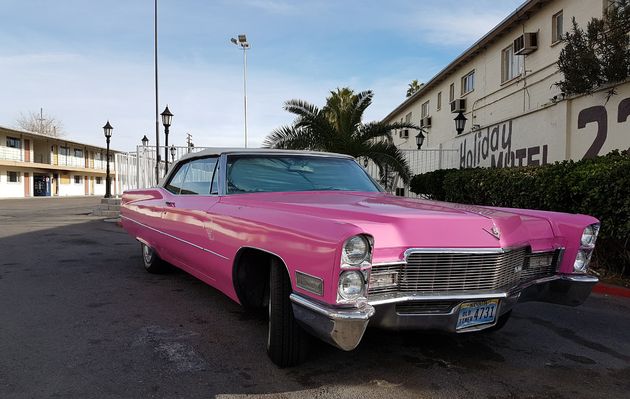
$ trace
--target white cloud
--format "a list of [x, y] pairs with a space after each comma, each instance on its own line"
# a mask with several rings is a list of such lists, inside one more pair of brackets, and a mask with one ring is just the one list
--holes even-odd
[[[35, 111], [43, 106], [45, 112], [63, 121], [68, 139], [99, 145], [104, 145], [101, 126], [109, 119], [114, 127], [113, 148], [132, 151], [145, 133], [153, 144], [155, 135], [153, 65], [109, 58], [105, 65], [101, 60], [74, 54], [28, 54], [17, 57], [0, 57], [0, 71], [5, 76], [13, 76], [4, 85], [4, 92], [11, 94], [0, 98], [0, 108], [14, 110], [15, 115], [4, 115], [0, 125], [13, 127], [19, 112]], [[169, 144], [184, 145], [186, 133], [192, 134], [196, 146], [241, 146], [243, 142], [243, 113], [242, 74], [231, 66], [199, 64], [191, 65], [163, 62], [160, 66], [160, 113], [167, 102], [174, 115]], [[256, 70], [248, 75], [248, 115], [249, 145], [253, 147], [260, 145], [268, 133], [282, 124], [291, 123], [293, 116], [282, 109], [283, 102], [292, 98], [302, 98], [316, 103], [323, 100], [333, 82], [317, 81], [274, 71]]]
[[423, 2], [420, 7], [418, 2], [412, 2], [385, 15], [383, 20], [389, 28], [396, 29], [414, 37], [418, 42], [436, 44], [444, 47], [470, 45], [482, 37], [518, 7], [522, 0], [504, 0], [500, 2], [489, 0], [481, 0], [474, 2], [467, 2], [463, 6], [461, 1], [443, 0], [439, 1]]

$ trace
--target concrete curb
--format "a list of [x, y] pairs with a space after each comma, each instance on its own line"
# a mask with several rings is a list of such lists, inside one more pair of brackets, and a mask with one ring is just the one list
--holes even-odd
[[593, 288], [592, 292], [612, 296], [630, 298], [630, 289], [624, 287], [601, 283], [597, 283]]

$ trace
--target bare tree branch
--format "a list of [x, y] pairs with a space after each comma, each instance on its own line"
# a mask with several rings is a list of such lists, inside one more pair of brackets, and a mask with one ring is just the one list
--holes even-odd
[[53, 116], [43, 113], [43, 109], [38, 112], [29, 111], [27, 114], [21, 113], [16, 120], [17, 127], [23, 130], [37, 133], [53, 137], [60, 137], [64, 135], [63, 127], [63, 123], [58, 119]]

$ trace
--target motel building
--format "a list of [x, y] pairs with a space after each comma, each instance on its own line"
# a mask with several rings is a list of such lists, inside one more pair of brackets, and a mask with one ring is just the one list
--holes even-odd
[[[51, 137], [31, 132], [26, 132], [0, 126], [0, 198], [74, 196], [93, 195], [102, 197], [105, 193], [106, 167], [106, 149], [60, 138]], [[115, 173], [116, 169], [114, 151], [110, 150], [110, 173], [112, 180], [112, 195], [116, 195]]]
[[[615, 149], [628, 149], [630, 145], [630, 82], [615, 85], [616, 94], [607, 99], [610, 86], [589, 95], [581, 95], [565, 98], [554, 84], [563, 78], [556, 65], [563, 45], [560, 39], [570, 27], [573, 16], [583, 29], [593, 17], [601, 18], [612, 0], [528, 0], [433, 77], [418, 91], [404, 101], [384, 118], [384, 122], [407, 121], [423, 127], [426, 137], [419, 157], [428, 156], [431, 150], [444, 153], [439, 166], [411, 165], [414, 174], [441, 168], [506, 167], [545, 164], [569, 159], [576, 160], [605, 154]], [[394, 133], [394, 142], [402, 150], [416, 149], [416, 131], [399, 130]], [[462, 132], [458, 134], [454, 120], [461, 113], [467, 120]]]

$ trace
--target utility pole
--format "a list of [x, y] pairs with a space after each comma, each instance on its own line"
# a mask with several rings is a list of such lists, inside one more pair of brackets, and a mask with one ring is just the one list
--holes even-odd
[[43, 125], [44, 127], [43, 123], [45, 119], [43, 117], [43, 108], [40, 108], [40, 116], [37, 120], [39, 121], [40, 125], [40, 134], [44, 134], [44, 130]]
[[159, 121], [158, 98], [158, 0], [154, 0], [154, 57], [155, 79], [155, 123], [156, 145], [156, 163], [155, 168], [156, 186], [159, 182], [160, 177], [159, 174], [160, 155], [159, 136]]
[[190, 154], [192, 147], [193, 149], [194, 145], [192, 141], [192, 135], [189, 133], [187, 133], [186, 138], [188, 154], [189, 152]]

